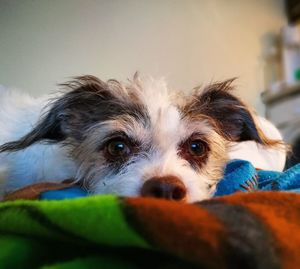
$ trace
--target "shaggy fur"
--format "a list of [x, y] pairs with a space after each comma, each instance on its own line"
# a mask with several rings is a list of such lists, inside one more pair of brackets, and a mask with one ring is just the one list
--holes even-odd
[[[227, 154], [230, 142], [252, 140], [267, 146], [271, 146], [279, 142], [267, 139], [257, 126], [248, 108], [237, 98], [230, 93], [232, 80], [210, 85], [203, 90], [198, 88], [190, 95], [169, 92], [164, 80], [154, 80], [150, 78], [143, 80], [136, 76], [126, 84], [113, 80], [104, 82], [93, 76], [84, 76], [62, 85], [68, 90], [50, 102], [48, 98], [35, 99], [13, 92], [3, 90], [0, 94], [0, 145], [0, 162], [9, 167], [3, 192], [8, 192], [29, 184], [42, 181], [59, 182], [65, 179], [74, 178], [82, 183], [91, 194], [112, 193], [127, 196], [139, 196], [144, 183], [149, 179], [170, 176], [174, 176], [182, 181], [187, 190], [186, 200], [190, 202], [207, 198], [213, 194], [217, 182], [222, 176], [224, 166], [228, 158]], [[124, 152], [115, 154], [120, 148]], [[193, 147], [198, 147], [195, 154]]]

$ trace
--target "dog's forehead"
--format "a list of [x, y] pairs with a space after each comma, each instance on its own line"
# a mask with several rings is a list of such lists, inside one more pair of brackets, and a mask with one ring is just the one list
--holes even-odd
[[[89, 102], [90, 106], [88, 112], [93, 123], [91, 126], [91, 131], [101, 128], [101, 133], [105, 136], [120, 131], [127, 133], [130, 137], [134, 137], [141, 141], [146, 141], [166, 147], [181, 141], [194, 132], [198, 132], [207, 127], [205, 123], [201, 124], [201, 121], [192, 119], [185, 113], [186, 101], [186, 95], [180, 94], [174, 91], [169, 91], [164, 80], [147, 79], [147, 80], [132, 81], [128, 84], [111, 81], [106, 88], [107, 93], [101, 95], [108, 97], [99, 102]], [[82, 119], [87, 118], [82, 115], [82, 110], [88, 109], [86, 104], [83, 109], [78, 110]]]
[[135, 84], [130, 88], [134, 93], [131, 95], [135, 97], [131, 101], [133, 104], [137, 100], [142, 105], [138, 106], [145, 112], [139, 114], [147, 115], [148, 123], [146, 131], [150, 132], [154, 143], [166, 147], [175, 144], [184, 139], [194, 132], [201, 132], [205, 133], [209, 131], [209, 125], [205, 119], [202, 122], [199, 117], [196, 121], [188, 117], [184, 110], [186, 104], [187, 96], [182, 93], [169, 90], [164, 80], [157, 80], [149, 79], [144, 81], [140, 81], [137, 88]]
[[167, 129], [171, 131], [177, 129], [180, 122], [181, 115], [174, 98], [174, 95], [168, 89], [166, 83], [162, 80], [153, 81], [147, 82], [143, 85], [143, 92], [141, 100], [147, 111], [148, 112], [152, 127], [157, 129], [157, 131], [163, 131]]
[[165, 82], [163, 79], [153, 80], [155, 79], [147, 79], [139, 82], [139, 87], [133, 87], [138, 93], [138, 98], [147, 113], [149, 120], [149, 127], [153, 132], [156, 137], [169, 137], [176, 132], [178, 135], [178, 129], [180, 128], [181, 118], [181, 113], [178, 107], [175, 96], [174, 92], [169, 91]]

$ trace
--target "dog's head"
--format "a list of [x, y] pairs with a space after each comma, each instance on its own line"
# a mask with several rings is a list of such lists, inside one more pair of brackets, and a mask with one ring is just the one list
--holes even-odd
[[216, 183], [222, 176], [224, 166], [227, 160], [227, 152], [230, 142], [251, 140], [269, 146], [277, 142], [267, 139], [256, 125], [250, 111], [238, 98], [231, 94], [232, 80], [213, 84], [202, 90], [196, 90], [189, 96], [169, 93], [164, 82], [150, 79], [142, 81], [136, 76], [127, 85], [114, 80], [104, 82], [93, 76], [82, 76], [64, 85], [71, 89], [52, 103], [48, 111], [32, 131], [19, 140], [2, 145], [0, 151], [13, 151], [23, 149], [41, 140], [54, 143], [62, 143], [66, 148], [78, 167], [77, 180], [81, 181], [91, 193], [111, 193], [127, 196], [145, 196], [160, 197], [180, 201], [194, 201], [210, 197], [214, 192]]

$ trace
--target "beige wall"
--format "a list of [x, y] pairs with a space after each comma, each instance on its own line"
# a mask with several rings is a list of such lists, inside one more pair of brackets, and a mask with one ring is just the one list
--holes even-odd
[[189, 89], [198, 84], [238, 76], [238, 93], [262, 112], [263, 108], [259, 102], [259, 94], [263, 87], [261, 81], [261, 64], [259, 59], [261, 52], [261, 39], [267, 32], [278, 32], [285, 20], [282, 0], [114, 0], [108, 1], [90, 0], [0, 0], [0, 84], [22, 88], [36, 95], [55, 90], [55, 83], [61, 82], [71, 76], [89, 73], [105, 79], [112, 78], [125, 79], [138, 70], [143, 73], [166, 77], [173, 88]]

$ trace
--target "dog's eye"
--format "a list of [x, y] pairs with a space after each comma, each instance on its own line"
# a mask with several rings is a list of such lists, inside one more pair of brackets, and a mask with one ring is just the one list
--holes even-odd
[[120, 139], [116, 139], [109, 141], [109, 143], [107, 145], [107, 151], [110, 156], [117, 157], [124, 157], [128, 156], [131, 152], [131, 150], [129, 146], [124, 140]]
[[203, 154], [205, 151], [205, 149], [203, 141], [199, 140], [192, 140], [194, 141], [189, 141], [187, 147], [188, 145], [188, 152], [192, 155], [199, 156], [203, 155]]
[[202, 167], [202, 166], [206, 161], [208, 157], [208, 153], [210, 149], [207, 141], [206, 140], [199, 137], [200, 135], [195, 134], [197, 135], [193, 135], [188, 139], [180, 144], [179, 147], [178, 153], [180, 157], [186, 160], [196, 169]]

